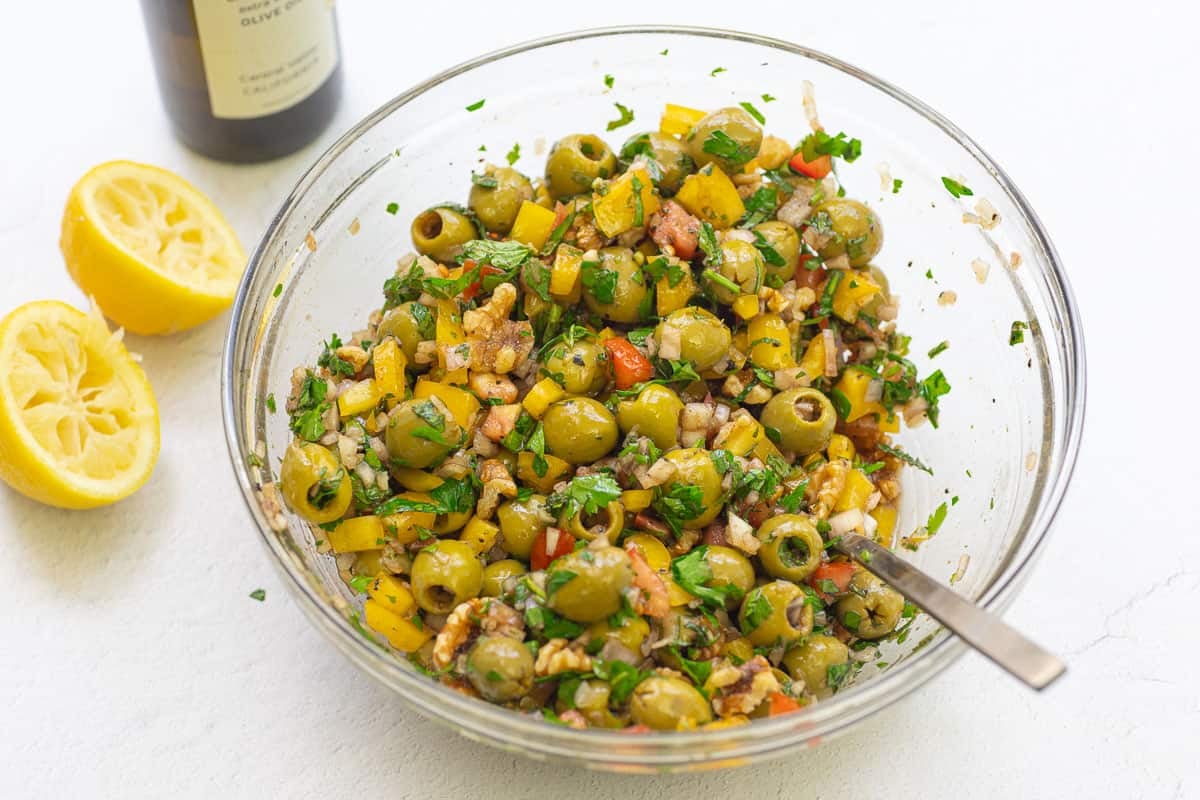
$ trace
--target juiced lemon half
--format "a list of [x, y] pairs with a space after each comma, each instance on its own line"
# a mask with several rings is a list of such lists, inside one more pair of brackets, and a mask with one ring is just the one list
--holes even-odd
[[126, 329], [139, 334], [166, 334], [190, 328], [214, 317], [230, 305], [247, 259], [236, 235], [214, 203], [179, 175], [157, 167], [128, 161], [112, 161], [91, 169], [71, 190], [63, 217], [60, 244], [70, 275], [87, 294], [95, 298], [105, 315]]
[[0, 478], [24, 495], [53, 506], [80, 509], [110, 504], [133, 493], [149, 479], [159, 452], [159, 421], [157, 403], [144, 373], [122, 344], [120, 332], [110, 333], [98, 309], [86, 314], [59, 301], [39, 301], [20, 306], [0, 321]]

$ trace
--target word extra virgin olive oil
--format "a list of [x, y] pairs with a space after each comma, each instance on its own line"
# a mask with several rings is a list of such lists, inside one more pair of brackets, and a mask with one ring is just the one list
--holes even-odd
[[162, 99], [176, 136], [190, 148], [216, 159], [241, 162], [266, 160], [291, 153], [314, 139], [330, 120], [340, 98], [342, 73], [333, 0], [140, 0]]

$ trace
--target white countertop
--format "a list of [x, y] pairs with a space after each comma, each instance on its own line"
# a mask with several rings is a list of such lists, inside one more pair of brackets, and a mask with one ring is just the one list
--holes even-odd
[[[564, 29], [636, 22], [723, 24], [801, 41], [886, 77], [942, 111], [971, 134], [1008, 170], [1046, 223], [1068, 267], [1085, 323], [1090, 369], [1088, 422], [1082, 456], [1050, 545], [1007, 618], [1069, 659], [1070, 672], [1060, 684], [1037, 697], [972, 653], [914, 696], [876, 715], [829, 747], [734, 772], [649, 778], [615, 777], [527, 761], [468, 742], [402, 708], [388, 692], [354, 669], [310, 627], [279, 583], [238, 496], [221, 432], [217, 374], [226, 317], [173, 339], [129, 339], [142, 355], [162, 408], [163, 450], [155, 475], [138, 495], [109, 509], [73, 514], [39, 506], [0, 486], [0, 705], [0, 797], [191, 796], [456, 797], [846, 797], [1200, 797], [1200, 682], [1191, 674], [1200, 657], [1200, 492], [1196, 492], [1196, 374], [1193, 337], [1184, 338], [1200, 289], [1195, 256], [1198, 114], [1183, 77], [1200, 73], [1194, 5], [1145, 3], [1079, 10], [1048, 2], [795, 4], [772, 25], [730, 3], [689, 2], [690, 15], [620, 0], [525, 13], [507, 4], [442, 12], [442, 26], [428, 30], [405, 4], [363, 0], [339, 4], [348, 88], [336, 131], [436, 70], [499, 46]], [[170, 137], [160, 108], [136, 3], [11, 3], [0, 38], [0, 67], [8, 112], [0, 129], [0, 315], [26, 300], [53, 298], [84, 302], [64, 270], [56, 243], [62, 203], [72, 182], [94, 163], [121, 157], [158, 163], [184, 174], [215, 198], [250, 246], [302, 169], [333, 136], [286, 160], [248, 168], [212, 163], [188, 153]], [[259, 586], [267, 590], [264, 604], [247, 598]]]

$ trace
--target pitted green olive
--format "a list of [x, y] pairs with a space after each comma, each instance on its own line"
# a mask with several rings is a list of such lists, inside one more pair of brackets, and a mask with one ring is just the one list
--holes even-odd
[[414, 360], [418, 345], [422, 341], [435, 339], [437, 311], [416, 301], [402, 303], [386, 311], [383, 315], [377, 329], [376, 340], [381, 340], [387, 336], [395, 337], [407, 358], [409, 364], [415, 366]]
[[623, 247], [606, 247], [598, 251], [599, 258], [595, 261], [585, 260], [582, 266], [583, 299], [590, 310], [610, 321], [629, 324], [637, 322], [650, 317], [654, 300], [650, 278], [638, 264], [631, 249]]
[[688, 529], [699, 529], [713, 521], [724, 507], [720, 501], [722, 494], [722, 480], [715, 467], [709, 452], [701, 448], [683, 448], [669, 451], [662, 457], [676, 467], [676, 471], [672, 478], [661, 488], [668, 497], [676, 486], [697, 487], [701, 490], [700, 504], [701, 510], [698, 516], [690, 519], [682, 520], [682, 527]]
[[650, 170], [663, 196], [673, 195], [680, 187], [685, 177], [695, 170], [695, 164], [688, 152], [686, 145], [677, 138], [657, 132], [634, 134], [621, 148], [621, 161], [626, 167], [640, 155], [653, 162], [655, 167]]
[[318, 524], [331, 522], [346, 514], [352, 499], [352, 486], [349, 478], [336, 457], [331, 451], [317, 444], [293, 442], [286, 450], [280, 469], [280, 490], [289, 507], [307, 521]]
[[389, 454], [393, 462], [399, 466], [422, 469], [437, 463], [453, 450], [460, 446], [465, 434], [441, 399], [435, 396], [427, 398], [406, 400], [396, 405], [388, 415], [385, 436]]
[[416, 217], [411, 226], [411, 234], [414, 245], [417, 251], [443, 263], [453, 263], [462, 252], [462, 246], [477, 237], [478, 233], [473, 223], [462, 212], [446, 207], [436, 207], [427, 210]]
[[543, 418], [543, 428], [547, 451], [572, 464], [584, 464], [593, 462], [608, 454], [618, 441], [618, 428], [615, 418], [604, 405], [593, 399], [584, 397], [574, 397], [555, 402], [547, 410]]
[[822, 258], [827, 260], [845, 254], [853, 267], [864, 266], [881, 251], [883, 240], [882, 226], [874, 212], [862, 202], [845, 198], [832, 198], [814, 207], [810, 221], [818, 231], [826, 236], [826, 241], [818, 251]]
[[548, 586], [554, 584], [556, 575], [573, 575], [567, 581], [557, 584], [552, 592], [548, 591], [547, 603], [550, 608], [569, 619], [584, 623], [602, 620], [614, 614], [621, 608], [625, 589], [632, 583], [632, 569], [630, 557], [622, 548], [608, 546], [599, 548], [588, 547], [562, 556], [554, 562], [548, 573]]
[[[712, 288], [713, 294], [721, 303], [730, 304], [742, 294], [756, 294], [761, 289], [765, 273], [764, 261], [760, 252], [752, 243], [736, 239], [728, 239], [720, 244], [721, 256], [721, 263], [716, 270], [724, 280], [714, 280], [710, 276], [706, 278]], [[738, 287], [737, 293], [731, 289], [731, 284]]]
[[534, 675], [534, 661], [530, 650], [518, 639], [506, 636], [485, 635], [478, 638], [468, 654], [467, 661], [466, 677], [485, 699], [495, 702], [508, 702], [524, 696], [532, 690]]
[[660, 356], [672, 360], [687, 360], [699, 371], [708, 370], [728, 356], [733, 336], [724, 323], [709, 311], [698, 307], [686, 307], [672, 312], [660, 322], [655, 331]]
[[757, 155], [762, 143], [762, 129], [744, 108], [728, 107], [711, 112], [696, 123], [686, 136], [687, 150], [699, 168], [714, 162], [727, 174], [741, 172], [744, 165]]
[[685, 406], [672, 388], [657, 384], [651, 384], [641, 389], [636, 398], [620, 401], [617, 406], [616, 416], [622, 433], [636, 431], [638, 435], [649, 437], [662, 451], [677, 447], [679, 420]]
[[778, 220], [770, 220], [754, 226], [752, 231], [762, 237], [766, 244], [777, 258], [769, 257], [764, 253], [763, 261], [766, 275], [775, 277], [779, 283], [785, 283], [794, 277], [799, 263], [800, 249], [800, 239], [796, 230], [788, 224]]
[[483, 583], [483, 568], [475, 551], [466, 543], [456, 540], [439, 540], [418, 553], [413, 562], [411, 580], [412, 591], [417, 604], [423, 610], [436, 614], [448, 614], [458, 605], [466, 600], [478, 596]]
[[852, 577], [848, 594], [838, 601], [835, 608], [838, 619], [847, 630], [864, 639], [879, 639], [894, 631], [903, 611], [904, 601], [902, 596], [870, 572], [860, 569]]
[[712, 720], [712, 711], [709, 703], [695, 687], [682, 679], [657, 675], [652, 675], [639, 683], [634, 690], [631, 700], [630, 710], [633, 721], [656, 730], [689, 730]]
[[745, 637], [755, 646], [772, 646], [793, 641], [811, 632], [814, 619], [813, 609], [807, 601], [805, 592], [797, 585], [788, 581], [777, 580], [752, 589], [744, 598], [739, 615], [739, 625]]
[[592, 134], [574, 134], [563, 138], [554, 144], [547, 159], [545, 175], [547, 188], [552, 198], [559, 199], [590, 191], [596, 178], [609, 178], [615, 174], [617, 165], [616, 156], [603, 140]]
[[526, 573], [526, 567], [515, 559], [503, 559], [491, 563], [484, 568], [481, 596], [490, 597], [500, 597], [504, 594], [506, 582], [511, 578], [520, 576]]
[[760, 526], [757, 535], [762, 544], [758, 553], [759, 560], [768, 574], [774, 577], [787, 579], [798, 583], [804, 581], [821, 565], [824, 543], [814, 524], [808, 517], [796, 514], [783, 514], [769, 519]]
[[546, 510], [546, 496], [539, 494], [534, 494], [523, 500], [517, 499], [505, 502], [497, 509], [497, 518], [500, 529], [499, 542], [507, 552], [523, 560], [529, 560], [534, 541], [538, 534], [548, 526], [554, 524], [554, 517]]
[[593, 339], [581, 339], [569, 344], [565, 343], [553, 347], [543, 363], [543, 368], [547, 374], [553, 375], [567, 393], [578, 395], [594, 395], [604, 387], [609, 378], [609, 366], [607, 354], [603, 346]]
[[837, 421], [837, 414], [830, 400], [819, 390], [807, 387], [790, 389], [777, 393], [765, 404], [759, 420], [765, 426], [779, 432], [778, 444], [784, 449], [802, 456], [823, 450], [828, 446]]
[[[819, 697], [827, 697], [841, 680], [849, 666], [849, 649], [844, 643], [833, 637], [820, 634], [812, 634], [803, 641], [790, 648], [784, 655], [782, 662], [788, 673], [796, 680], [803, 680], [807, 692]], [[832, 686], [829, 680], [831, 676], [836, 680]]]
[[469, 195], [468, 206], [488, 231], [506, 235], [510, 230], [522, 203], [533, 200], [534, 192], [530, 179], [511, 167], [491, 167], [484, 174], [482, 178], [474, 182]]

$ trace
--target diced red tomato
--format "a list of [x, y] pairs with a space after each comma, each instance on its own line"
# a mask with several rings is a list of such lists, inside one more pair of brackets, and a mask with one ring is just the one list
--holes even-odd
[[623, 337], [612, 337], [603, 342], [613, 367], [616, 385], [617, 389], [627, 389], [638, 383], [649, 380], [653, 377], [653, 366], [646, 356], [641, 353], [633, 344]]
[[652, 240], [661, 247], [670, 245], [678, 257], [689, 261], [695, 254], [699, 243], [700, 220], [686, 211], [683, 206], [673, 200], [666, 202], [661, 211], [652, 219], [650, 232]]
[[[484, 264], [480, 269], [480, 278], [467, 286], [462, 293], [462, 298], [469, 301], [478, 295], [481, 289], [482, 278], [488, 276], [502, 273], [502, 270], [489, 264]], [[468, 260], [463, 265], [464, 271], [469, 271], [474, 268], [475, 262]]]
[[780, 692], [774, 692], [768, 697], [769, 707], [769, 716], [773, 717], [801, 710], [802, 706], [795, 700], [788, 696]]
[[820, 565], [808, 579], [808, 584], [819, 593], [824, 601], [828, 602], [833, 599], [833, 595], [822, 590], [823, 582], [827, 580], [833, 583], [839, 595], [848, 591], [851, 579], [856, 569], [855, 565], [847, 560], [841, 562], [828, 562]]
[[792, 171], [819, 180], [827, 176], [832, 170], [832, 160], [830, 155], [820, 155], [811, 162], [805, 161], [802, 152], [796, 152], [788, 163]]
[[[573, 551], [576, 541], [574, 536], [557, 528], [546, 528], [539, 532], [535, 538], [531, 552], [530, 561], [531, 567], [535, 570], [544, 569], [554, 560]], [[547, 542], [551, 538], [550, 533], [551, 529], [555, 532], [552, 550], [547, 551]]]

